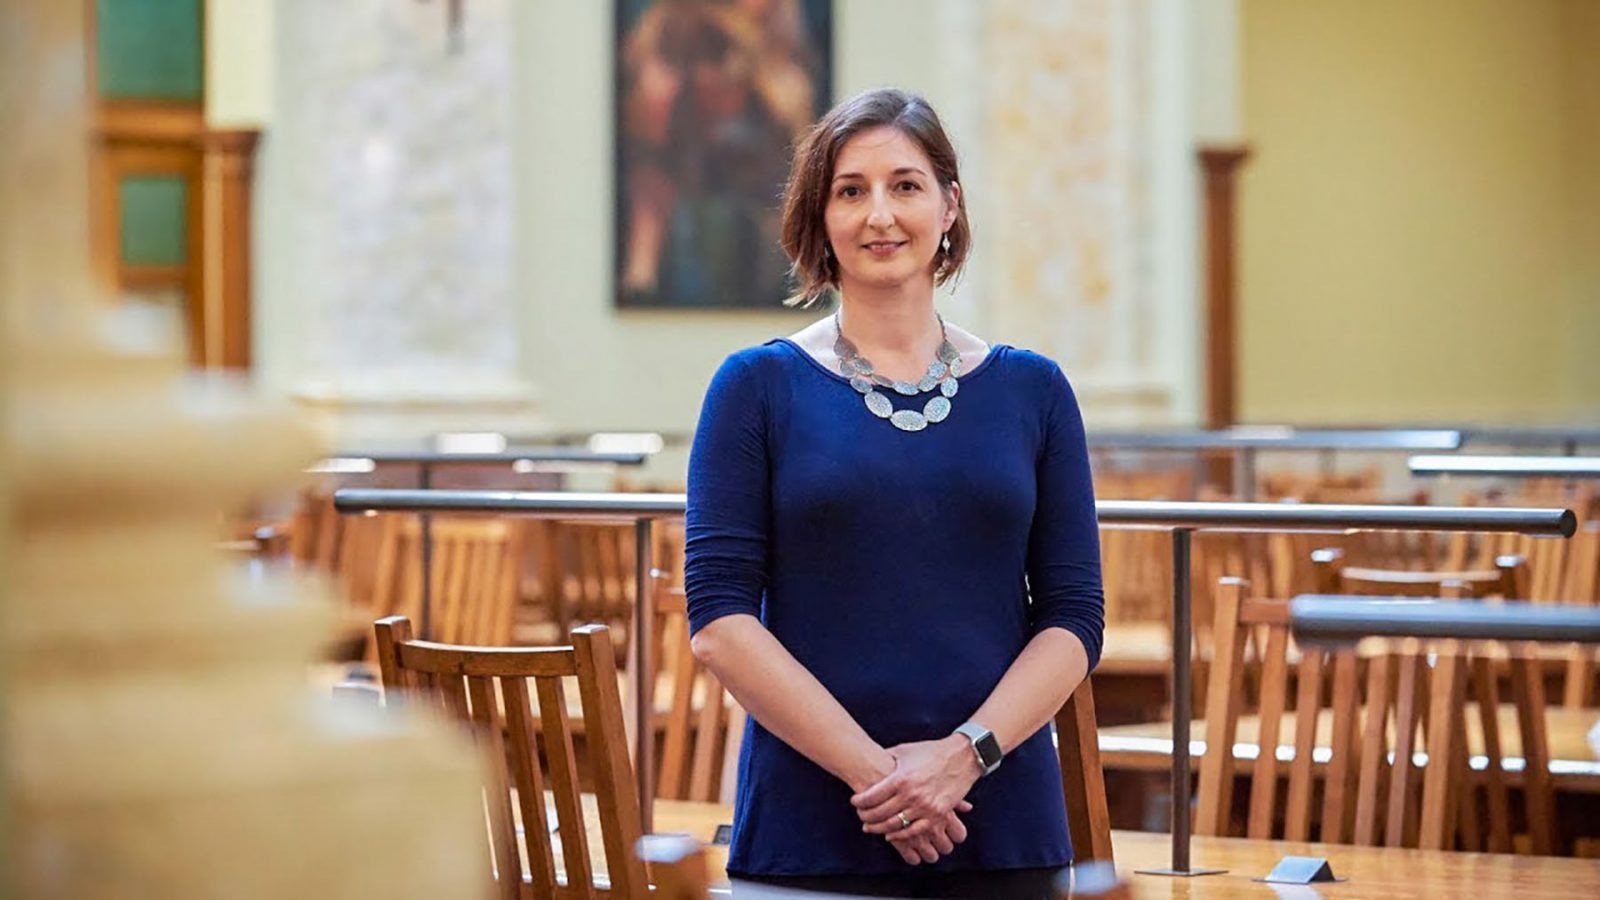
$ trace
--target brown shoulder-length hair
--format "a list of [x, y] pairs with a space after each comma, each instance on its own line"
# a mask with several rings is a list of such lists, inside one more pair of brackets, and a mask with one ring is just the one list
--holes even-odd
[[[842, 147], [856, 134], [881, 126], [894, 127], [916, 143], [930, 161], [936, 181], [948, 200], [959, 180], [957, 155], [934, 110], [923, 97], [900, 89], [884, 88], [866, 91], [839, 104], [822, 117], [798, 142], [784, 193], [781, 244], [790, 259], [797, 290], [785, 303], [792, 306], [809, 306], [838, 288], [838, 262], [828, 249], [825, 215], [835, 163]], [[949, 250], [940, 249], [935, 256], [935, 285], [941, 285], [960, 273], [970, 250], [971, 236], [964, 196], [957, 199], [957, 216], [948, 232]]]

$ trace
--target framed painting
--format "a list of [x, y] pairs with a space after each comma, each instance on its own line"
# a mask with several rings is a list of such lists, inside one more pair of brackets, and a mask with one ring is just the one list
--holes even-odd
[[831, 103], [832, 0], [616, 0], [615, 118], [615, 303], [622, 308], [776, 309], [790, 291], [787, 260], [778, 244], [782, 193], [794, 141]]

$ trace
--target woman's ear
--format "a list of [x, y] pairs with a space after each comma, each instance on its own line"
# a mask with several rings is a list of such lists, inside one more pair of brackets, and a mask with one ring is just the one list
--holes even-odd
[[959, 212], [961, 199], [961, 187], [958, 182], [951, 181], [946, 193], [946, 207], [943, 218], [943, 230], [947, 231], [955, 222]]

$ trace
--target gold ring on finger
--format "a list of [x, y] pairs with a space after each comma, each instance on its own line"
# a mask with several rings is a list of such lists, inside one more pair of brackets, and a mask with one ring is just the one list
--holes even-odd
[[897, 814], [902, 829], [909, 828], [912, 824], [904, 812], [901, 812]]

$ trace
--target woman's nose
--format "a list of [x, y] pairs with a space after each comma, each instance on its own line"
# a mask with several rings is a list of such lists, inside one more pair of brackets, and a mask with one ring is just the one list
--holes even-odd
[[893, 224], [894, 218], [889, 207], [888, 198], [880, 192], [874, 192], [872, 198], [867, 221], [867, 225], [873, 228], [886, 229]]

